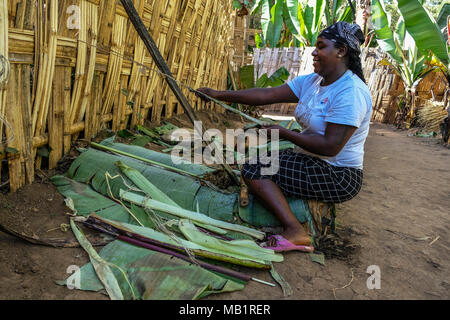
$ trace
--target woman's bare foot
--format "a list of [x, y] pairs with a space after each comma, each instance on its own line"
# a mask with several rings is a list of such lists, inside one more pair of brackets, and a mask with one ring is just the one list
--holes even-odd
[[[311, 244], [311, 240], [310, 238], [303, 228], [302, 226], [301, 229], [293, 228], [287, 229], [280, 235], [282, 236], [287, 240], [296, 245], [301, 245], [310, 246]], [[267, 243], [267, 245], [271, 247], [275, 247], [277, 243], [277, 240], [273, 237], [272, 236]]]

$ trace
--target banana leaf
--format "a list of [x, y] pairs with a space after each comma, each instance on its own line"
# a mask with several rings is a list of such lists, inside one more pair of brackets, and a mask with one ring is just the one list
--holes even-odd
[[[55, 176], [50, 179], [60, 193], [67, 199], [71, 199], [75, 210], [78, 215], [86, 217], [93, 213], [103, 218], [127, 223], [138, 224], [148, 227], [156, 227], [153, 221], [145, 211], [138, 207], [132, 205], [129, 209], [133, 215], [133, 216], [120, 204], [106, 197], [95, 191], [88, 185], [73, 180], [63, 176]], [[158, 214], [164, 217], [171, 218], [164, 214], [159, 212]]]
[[98, 254], [81, 231], [76, 227], [75, 223], [71, 219], [71, 227], [77, 239], [81, 245], [84, 250], [88, 253], [91, 263], [99, 279], [102, 283], [111, 299], [112, 300], [123, 300], [124, 298], [122, 292], [120, 288], [117, 280], [110, 267], [110, 263], [109, 263], [98, 255]]
[[336, 0], [332, 2], [332, 7], [330, 7], [330, 1], [326, 1], [325, 10], [326, 19], [328, 27], [335, 23], [339, 21], [344, 21], [352, 24], [353, 18], [353, 13], [349, 4], [345, 0], [345, 4], [342, 0]]
[[163, 126], [157, 127], [152, 130], [156, 132], [156, 133], [160, 135], [164, 135], [169, 133], [177, 129], [179, 129], [178, 127], [172, 124], [171, 123], [166, 121]]
[[283, 262], [283, 256], [279, 254], [274, 253], [273, 250], [269, 250], [261, 247], [253, 241], [249, 240], [240, 240], [226, 241], [215, 238], [201, 232], [189, 220], [183, 219], [179, 221], [179, 227], [185, 238], [192, 242], [213, 250], [219, 248], [225, 254], [235, 254], [253, 259], [264, 260], [269, 260], [275, 262]]
[[83, 216], [87, 217], [93, 212], [102, 217], [123, 222], [130, 222], [130, 216], [121, 205], [93, 190], [90, 186], [73, 180], [63, 176], [55, 176], [50, 179], [60, 193], [66, 198], [72, 199], [77, 214]]
[[447, 45], [441, 32], [437, 24], [418, 0], [398, 0], [398, 6], [399, 10], [402, 15], [405, 22], [406, 29], [414, 39], [418, 48], [424, 56], [427, 56], [429, 51], [433, 52], [438, 59], [447, 66], [449, 66], [449, 57], [447, 51]]
[[267, 39], [271, 45], [271, 47], [276, 47], [281, 37], [281, 33], [283, 26], [283, 10], [284, 0], [276, 0], [275, 3], [271, 9], [271, 19], [270, 21], [272, 25], [271, 33], [267, 35]]
[[275, 71], [269, 78], [267, 73], [262, 75], [257, 81], [255, 86], [258, 88], [276, 87], [279, 86], [283, 85], [287, 79], [288, 79], [290, 74], [288, 70], [284, 67], [282, 67]]
[[[256, 200], [254, 196], [250, 194], [249, 197], [250, 202], [249, 206], [245, 208], [239, 207], [239, 217], [244, 221], [253, 226], [258, 227], [278, 227], [282, 226], [280, 222], [274, 216], [271, 212], [267, 210], [265, 206]], [[288, 197], [287, 199], [291, 209], [297, 219], [301, 223], [308, 223], [310, 229], [314, 234], [314, 225], [307, 201]]]
[[389, 54], [390, 57], [400, 64], [402, 63], [402, 59], [397, 50], [396, 45], [394, 41], [394, 36], [392, 31], [390, 27], [390, 20], [387, 15], [385, 10], [384, 1], [382, 0], [372, 0], [372, 22], [375, 32], [377, 39], [379, 45], [382, 50]]
[[272, 28], [273, 30], [273, 26], [271, 23], [271, 10], [270, 1], [268, 0], [262, 0], [261, 7], [262, 12], [261, 15], [261, 24], [263, 36], [266, 41], [267, 41], [267, 36], [271, 31]]
[[312, 6], [309, 5], [309, 1], [305, 3], [304, 8], [301, 8], [298, 13], [298, 18], [300, 22], [300, 28], [303, 38], [307, 39], [306, 45], [310, 46], [314, 46], [316, 42], [319, 32], [322, 20], [325, 13], [326, 5], [326, 1], [320, 0], [315, 0]]
[[186, 171], [194, 175], [202, 176], [208, 173], [214, 172], [216, 169], [204, 165], [198, 164], [185, 164], [187, 163], [175, 164], [173, 161], [174, 156], [158, 152], [141, 147], [119, 143], [114, 143], [114, 136], [105, 140], [100, 143], [101, 145], [109, 147], [131, 154], [176, 168]]
[[[168, 196], [165, 194], [149, 181], [137, 170], [126, 165], [119, 161], [116, 164], [129, 179], [133, 181], [136, 186], [153, 199], [167, 204], [181, 208], [181, 207]], [[228, 232], [219, 228], [208, 225], [197, 223], [200, 226], [215, 233], [224, 235]], [[197, 211], [199, 213], [199, 206]]]
[[128, 202], [133, 203], [147, 209], [151, 209], [175, 215], [179, 217], [188, 219], [205, 224], [207, 224], [227, 230], [239, 232], [252, 236], [257, 239], [264, 240], [265, 234], [258, 230], [244, 226], [217, 220], [198, 212], [187, 210], [148, 198], [132, 192], [121, 190], [120, 194], [120, 198]]
[[[120, 241], [114, 241], [103, 248], [99, 254], [102, 258], [124, 269], [134, 289], [137, 299], [148, 300], [196, 300], [211, 294], [241, 290], [245, 287], [241, 281], [227, 279], [219, 275], [177, 258], [173, 258], [167, 255], [131, 245]], [[80, 290], [102, 292], [104, 288], [90, 262], [73, 274], [65, 281], [58, 283], [63, 285], [72, 283], [75, 278], [80, 279]], [[120, 288], [126, 300], [133, 298], [130, 288], [120, 271], [112, 269], [119, 283]]]
[[401, 48], [405, 49], [405, 45], [406, 29], [404, 21], [402, 17], [400, 17], [397, 23], [397, 25], [394, 32], [397, 40], [400, 45]]
[[178, 174], [156, 167], [147, 165], [141, 162], [128, 157], [113, 155], [93, 149], [90, 149], [83, 153], [76, 159], [67, 173], [67, 177], [76, 181], [83, 183], [89, 183], [94, 190], [105, 196], [111, 197], [106, 177], [106, 173], [113, 177], [118, 176], [118, 178], [112, 179], [108, 179], [112, 194], [116, 199], [120, 199], [120, 189], [127, 190], [131, 187], [136, 187], [128, 178], [123, 175], [121, 171], [115, 164], [118, 160], [129, 166], [136, 169], [145, 177], [156, 186], [164, 193], [168, 195], [181, 207], [188, 210], [195, 211], [198, 203], [201, 212], [213, 218], [229, 222], [233, 221], [233, 214], [238, 195], [236, 194], [229, 194], [214, 190], [206, 186], [202, 186], [199, 181], [191, 177]]
[[270, 261], [277, 261], [281, 258], [277, 255], [268, 253], [264, 258], [256, 257], [250, 257], [248, 253], [230, 252], [225, 249], [226, 244], [214, 246], [215, 247], [207, 247], [202, 244], [195, 243], [177, 236], [169, 236], [153, 229], [105, 219], [106, 221], [123, 230], [127, 230], [131, 232], [169, 245], [181, 247], [191, 250], [194, 254], [211, 259], [240, 265], [248, 267], [266, 269], [270, 267]]
[[299, 13], [299, 2], [296, 0], [286, 0], [283, 13], [284, 13], [285, 22], [287, 26], [295, 38], [300, 41], [306, 44], [306, 40], [302, 35], [300, 22], [298, 17]]

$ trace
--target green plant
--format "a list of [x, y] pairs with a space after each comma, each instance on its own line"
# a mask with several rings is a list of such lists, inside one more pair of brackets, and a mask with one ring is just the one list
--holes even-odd
[[346, 21], [351, 22], [353, 17], [348, 1], [340, 0], [329, 1], [319, 0], [310, 1], [300, 0], [256, 0], [250, 12], [254, 15], [261, 11], [261, 17], [262, 35], [256, 35], [257, 48], [261, 48], [267, 46], [271, 48], [277, 47], [294, 46], [314, 46], [320, 31], [324, 23], [328, 26], [338, 21]]
[[264, 74], [256, 80], [254, 74], [255, 74], [253, 65], [249, 65], [241, 68], [239, 72], [240, 78], [240, 88], [242, 89], [261, 88], [274, 87], [278, 86], [283, 85], [290, 75], [289, 71], [284, 67], [280, 68], [276, 71], [269, 77], [267, 73]]
[[381, 60], [379, 64], [390, 66], [394, 71], [401, 78], [405, 88], [404, 94], [399, 105], [399, 116], [397, 120], [397, 126], [405, 125], [408, 129], [411, 125], [415, 115], [415, 101], [416, 89], [421, 80], [429, 73], [438, 68], [425, 61], [431, 61], [432, 58], [428, 51], [421, 51], [416, 41], [409, 33], [408, 25], [405, 21], [402, 15], [393, 29], [389, 18], [385, 11], [384, 0], [372, 0], [372, 21], [379, 45], [392, 58], [392, 62], [386, 59]]
[[441, 68], [450, 84], [450, 73], [449, 69], [450, 65], [450, 61], [449, 48], [438, 25], [423, 6], [423, 0], [398, 0], [398, 6], [399, 10], [402, 15], [405, 22], [405, 28], [411, 35], [420, 51], [424, 55], [428, 55], [430, 51], [439, 59], [444, 66]]

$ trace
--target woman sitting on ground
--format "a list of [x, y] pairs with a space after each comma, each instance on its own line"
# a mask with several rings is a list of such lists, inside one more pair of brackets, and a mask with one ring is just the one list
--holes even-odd
[[242, 174], [252, 194], [265, 204], [284, 226], [284, 232], [280, 235], [269, 238], [268, 246], [277, 251], [303, 250], [312, 243], [310, 237], [291, 211], [286, 196], [296, 197], [305, 200], [317, 200], [330, 203], [339, 203], [350, 200], [358, 194], [362, 186], [364, 146], [368, 134], [372, 110], [372, 99], [363, 75], [360, 56], [361, 52], [360, 48], [364, 41], [364, 35], [358, 25], [339, 22], [324, 30], [317, 39], [316, 48], [312, 54], [314, 58], [314, 73], [296, 78], [287, 84], [273, 88], [258, 88], [236, 91], [218, 91], [208, 88], [202, 88], [198, 91], [219, 100], [248, 105], [266, 105], [280, 103], [298, 103], [295, 113], [295, 118], [304, 130], [299, 133], [277, 126], [264, 127], [269, 133], [279, 129], [279, 137], [294, 143], [298, 147], [279, 152], [279, 172], [274, 175], [261, 175], [261, 163], [255, 165], [247, 164], [243, 166]]

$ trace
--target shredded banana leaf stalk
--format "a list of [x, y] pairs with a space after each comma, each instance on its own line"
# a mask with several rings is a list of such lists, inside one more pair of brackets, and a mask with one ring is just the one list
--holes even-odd
[[84, 235], [76, 226], [72, 219], [71, 222], [71, 227], [78, 241], [85, 251], [89, 254], [90, 260], [93, 266], [98, 277], [104, 286], [108, 294], [112, 300], [124, 300], [124, 298], [116, 278], [111, 270], [109, 266], [110, 264], [98, 255], [98, 254]]
[[249, 257], [249, 254], [226, 252], [224, 248], [227, 245], [222, 245], [218, 247], [207, 247], [179, 237], [175, 239], [153, 229], [119, 222], [97, 217], [95, 217], [111, 225], [116, 228], [127, 232], [131, 232], [144, 237], [169, 245], [173, 248], [177, 247], [181, 250], [189, 250], [196, 256], [204, 257], [215, 260], [227, 262], [248, 267], [264, 269], [270, 269], [271, 264], [270, 260], [274, 259], [278, 261], [281, 257], [268, 254], [262, 259], [259, 258], [260, 254], [255, 257]]
[[120, 190], [120, 198], [131, 203], [133, 203], [142, 207], [164, 212], [183, 218], [202, 223], [207, 224], [227, 230], [243, 233], [251, 236], [262, 241], [265, 237], [265, 233], [258, 230], [235, 224], [213, 219], [205, 215], [173, 206], [151, 199], [142, 196], [128, 191]]
[[[115, 163], [128, 178], [142, 191], [153, 199], [172, 206], [176, 207], [181, 208], [178, 204], [153, 184], [144, 176], [137, 170], [127, 165], [120, 161]], [[221, 235], [226, 235], [227, 231], [210, 225], [197, 222], [196, 224], [201, 227], [208, 230]], [[196, 211], [199, 212], [199, 210]]]
[[291, 287], [287, 281], [276, 271], [273, 265], [270, 271], [270, 273], [274, 280], [281, 286], [283, 293], [284, 297], [288, 297], [292, 295], [293, 293], [293, 291]]
[[283, 261], [283, 256], [274, 252], [273, 250], [266, 249], [261, 247], [253, 241], [249, 240], [240, 240], [226, 241], [215, 238], [199, 231], [189, 220], [183, 219], [179, 221], [179, 228], [182, 233], [189, 241], [210, 249], [220, 249], [225, 254], [234, 254], [247, 257], [251, 259], [268, 260], [276, 262], [280, 262]]

